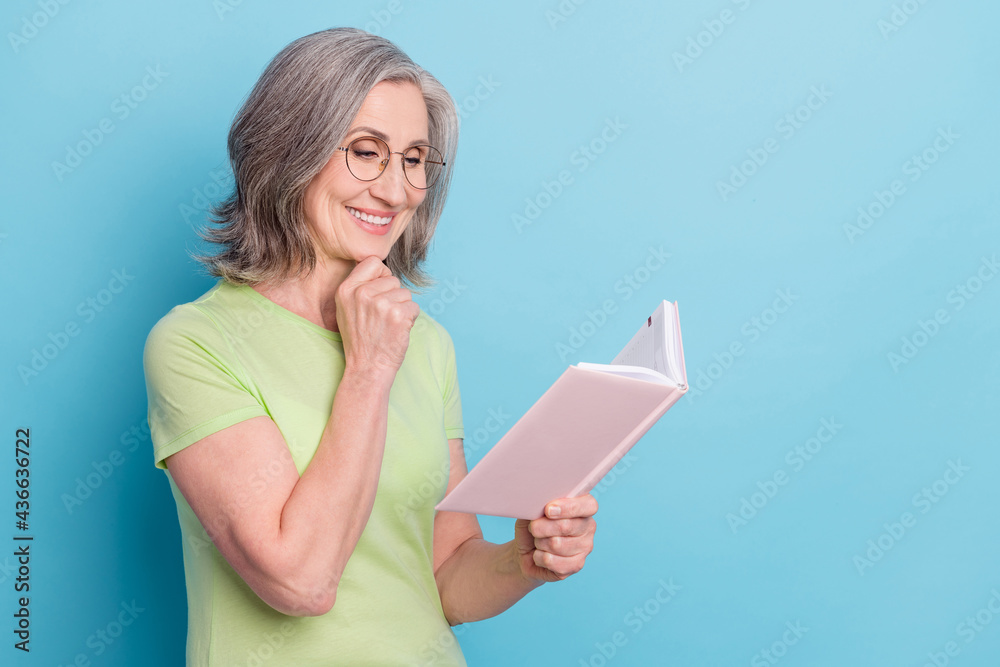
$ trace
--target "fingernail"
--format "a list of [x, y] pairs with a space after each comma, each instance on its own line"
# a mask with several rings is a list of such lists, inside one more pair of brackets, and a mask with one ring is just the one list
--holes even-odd
[[561, 507], [557, 505], [550, 506], [548, 514], [550, 518], [557, 518], [561, 513]]

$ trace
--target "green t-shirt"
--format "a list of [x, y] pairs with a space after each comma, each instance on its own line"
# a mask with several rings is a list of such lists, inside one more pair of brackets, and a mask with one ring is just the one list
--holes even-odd
[[[376, 499], [368, 523], [344, 571], [332, 611], [317, 617], [288, 617], [264, 603], [220, 554], [166, 469], [165, 458], [215, 432], [256, 416], [269, 416], [280, 428], [300, 475], [312, 460], [330, 415], [335, 393], [345, 368], [342, 337], [278, 305], [251, 288], [222, 281], [194, 302], [176, 306], [154, 326], [146, 341], [144, 360], [155, 466], [165, 470], [178, 509], [188, 601], [187, 663], [189, 667], [377, 665], [466, 665], [454, 634], [444, 617], [432, 567], [434, 505], [444, 496], [449, 472], [448, 439], [464, 437], [453, 344], [444, 327], [422, 311], [411, 328], [408, 350], [390, 391], [386, 443]], [[267, 484], [267, 469], [248, 481], [246, 496], [233, 502], [249, 502]]]

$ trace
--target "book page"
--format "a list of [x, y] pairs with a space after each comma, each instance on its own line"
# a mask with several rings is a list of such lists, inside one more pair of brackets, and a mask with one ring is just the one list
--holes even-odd
[[683, 382], [683, 371], [676, 365], [677, 347], [673, 342], [677, 327], [675, 305], [663, 300], [655, 311], [617, 356], [612, 360], [611, 364], [618, 365], [639, 366], [651, 369], [678, 382]]
[[618, 364], [612, 364], [608, 365], [583, 362], [577, 362], [576, 367], [586, 370], [592, 370], [627, 377], [676, 387], [680, 383], [655, 371], [643, 366], [638, 366]]

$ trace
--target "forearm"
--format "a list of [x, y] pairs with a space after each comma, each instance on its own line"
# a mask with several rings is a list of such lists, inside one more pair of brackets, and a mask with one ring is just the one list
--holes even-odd
[[518, 561], [518, 551], [513, 541], [503, 544], [495, 544], [479, 538], [469, 538], [439, 568], [435, 575], [445, 616], [451, 625], [481, 620], [494, 616], [506, 610], [532, 590], [541, 585], [541, 581], [528, 579], [523, 576]]
[[315, 455], [296, 483], [281, 512], [278, 547], [282, 553], [299, 555], [295, 560], [299, 581], [310, 582], [310, 598], [328, 599], [331, 605], [340, 578], [370, 516], [377, 489], [386, 436], [389, 390], [392, 382], [384, 377], [351, 372], [348, 368], [338, 386], [330, 416]]

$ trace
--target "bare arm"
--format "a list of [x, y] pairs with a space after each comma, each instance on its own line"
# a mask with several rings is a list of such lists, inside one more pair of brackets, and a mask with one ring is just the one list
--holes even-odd
[[337, 292], [337, 319], [344, 341], [346, 367], [315, 456], [300, 477], [277, 425], [267, 417], [252, 418], [209, 436], [169, 457], [166, 462], [175, 482], [224, 557], [256, 593], [274, 609], [290, 615], [320, 615], [334, 606], [338, 582], [369, 518], [377, 488], [386, 434], [389, 391], [408, 344], [409, 330], [420, 309], [377, 257], [361, 261]]
[[[550, 516], [531, 521], [521, 520], [515, 521], [515, 538], [508, 543], [498, 544], [485, 541], [476, 515], [456, 512], [437, 512], [434, 526], [434, 564], [435, 576], [446, 619], [453, 625], [490, 618], [506, 610], [532, 590], [546, 582], [564, 579], [582, 568], [586, 557], [592, 549], [595, 524], [592, 516], [597, 510], [597, 502], [590, 494], [577, 498], [554, 501], [545, 507]], [[451, 469], [448, 486], [449, 493], [467, 473], [462, 439], [450, 439]], [[562, 508], [564, 518], [556, 519], [551, 513], [556, 505]]]
[[[543, 582], [525, 579], [520, 573], [513, 542], [500, 545], [485, 541], [476, 515], [456, 512], [436, 512], [434, 527], [434, 571], [445, 616], [451, 625], [485, 619], [501, 613]], [[462, 439], [449, 439], [449, 447], [451, 464], [448, 488], [449, 493], [467, 473]]]

